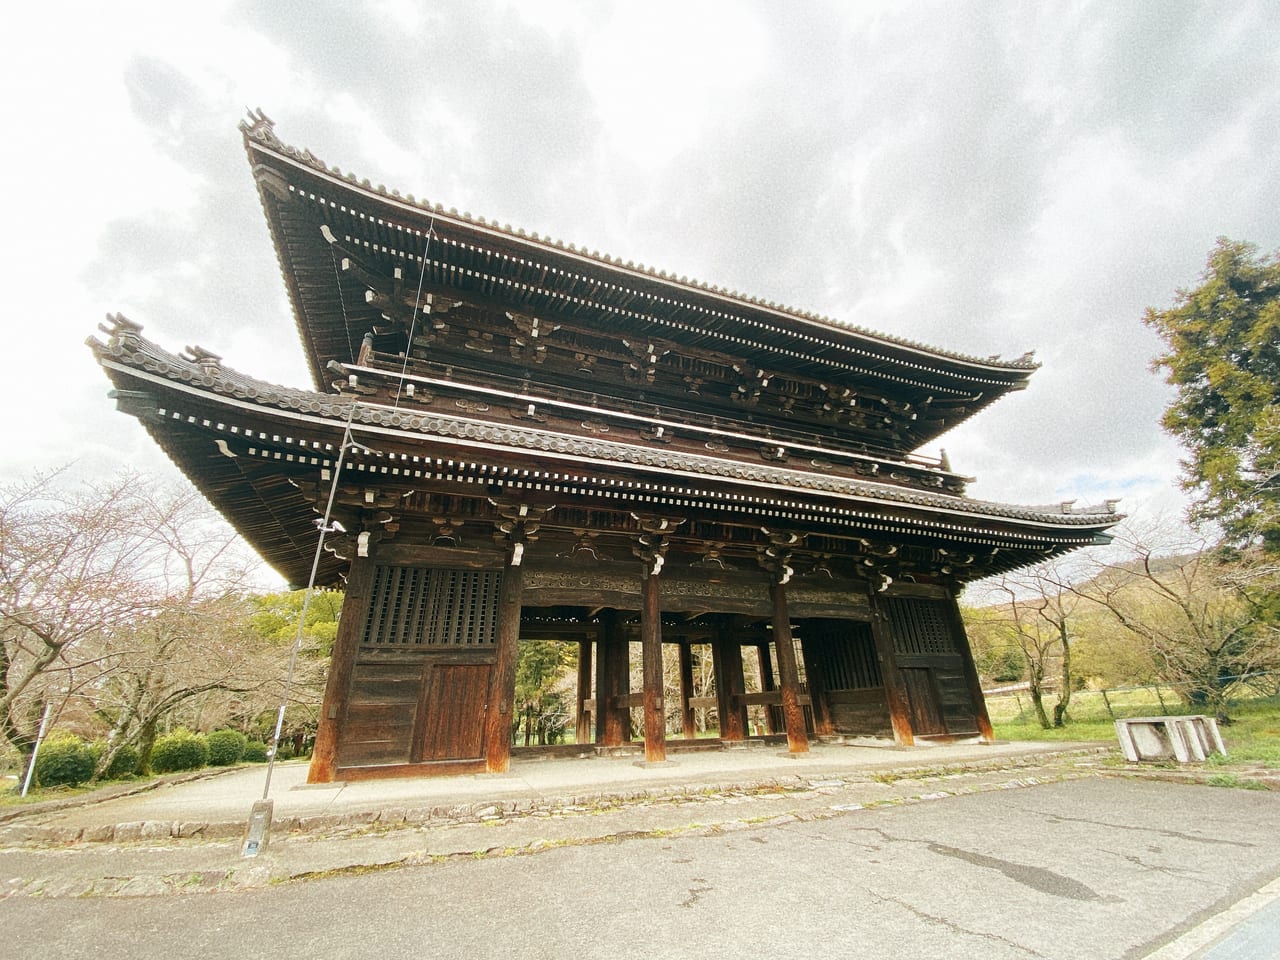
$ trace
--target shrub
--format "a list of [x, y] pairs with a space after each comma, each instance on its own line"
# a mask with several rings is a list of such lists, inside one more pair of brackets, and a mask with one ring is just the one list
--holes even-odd
[[95, 755], [92, 748], [75, 736], [62, 736], [47, 740], [41, 744], [36, 761], [35, 775], [39, 784], [44, 787], [59, 785], [75, 786], [92, 778], [95, 764]]
[[246, 745], [246, 737], [238, 731], [230, 729], [215, 730], [206, 736], [208, 748], [208, 763], [212, 766], [226, 766], [239, 762], [245, 753]]
[[[137, 748], [127, 742], [119, 747], [106, 770], [102, 774], [103, 779], [120, 779], [132, 776], [137, 773], [137, 768], [140, 757]], [[93, 745], [93, 749], [96, 763], [106, 751], [106, 743], [98, 742]]]
[[152, 754], [151, 765], [153, 772], [160, 773], [197, 769], [206, 765], [209, 758], [209, 749], [205, 738], [183, 728], [173, 733], [157, 739]]
[[250, 740], [246, 742], [242, 755], [242, 759], [246, 762], [262, 763], [267, 761], [267, 745], [260, 741]]

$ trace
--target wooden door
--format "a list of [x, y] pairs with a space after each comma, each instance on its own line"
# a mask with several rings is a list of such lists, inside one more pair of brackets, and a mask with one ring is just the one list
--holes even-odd
[[418, 762], [483, 758], [484, 754], [485, 711], [492, 663], [436, 663], [428, 665], [422, 688], [423, 698], [418, 710], [421, 726], [415, 753]]
[[911, 716], [912, 732], [919, 737], [947, 733], [938, 696], [930, 668], [904, 667], [900, 670], [906, 691]]

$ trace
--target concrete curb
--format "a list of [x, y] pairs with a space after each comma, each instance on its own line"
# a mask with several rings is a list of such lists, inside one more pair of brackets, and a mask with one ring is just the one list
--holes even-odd
[[[303, 846], [274, 845], [252, 860], [236, 859], [228, 842], [204, 844], [190, 869], [138, 873], [115, 861], [131, 848], [105, 846], [96, 856], [100, 873], [89, 863], [64, 860], [56, 850], [48, 850], [62, 870], [59, 876], [14, 877], [0, 887], [0, 898], [24, 896], [45, 898], [150, 897], [174, 894], [219, 893], [402, 867], [435, 865], [463, 859], [527, 856], [569, 846], [663, 838], [716, 836], [834, 818], [852, 813], [987, 792], [1010, 790], [1096, 776], [1096, 769], [1066, 769], [1061, 754], [1045, 764], [1021, 764], [1029, 775], [964, 782], [976, 772], [955, 769], [918, 771], [918, 779], [904, 774], [896, 779], [916, 786], [894, 797], [865, 791], [875, 777], [816, 780], [753, 791], [762, 804], [713, 823], [682, 810], [673, 826], [670, 815], [664, 827], [629, 827], [633, 821], [603, 823], [593, 815], [601, 810], [581, 803], [561, 805], [557, 810], [512, 811], [511, 821], [524, 824], [517, 834], [491, 832], [475, 816], [484, 810], [471, 811], [471, 820], [390, 825], [388, 837], [357, 830], [345, 838], [333, 832], [326, 837], [298, 836]], [[671, 791], [646, 791], [631, 804], [614, 804], [619, 811], [670, 804], [682, 806], [696, 794]], [[695, 795], [709, 804], [733, 803], [751, 795], [752, 787], [741, 785]], [[761, 794], [773, 795], [781, 791], [806, 799], [808, 805], [769, 814], [773, 801]], [[842, 793], [862, 786], [857, 802], [834, 803]], [[978, 772], [1003, 774], [1002, 767]], [[407, 832], [397, 843], [396, 828]], [[427, 846], [423, 848], [412, 838], [420, 836]]]
[[[813, 777], [801, 774], [725, 780], [708, 780], [620, 790], [601, 790], [579, 794], [512, 800], [483, 800], [454, 805], [396, 805], [325, 815], [274, 818], [272, 836], [304, 836], [333, 838], [405, 828], [432, 827], [614, 807], [640, 802], [673, 801], [707, 794], [803, 791], [811, 788]], [[236, 839], [244, 835], [246, 820], [216, 822], [149, 820], [85, 827], [26, 824], [0, 825], [0, 846], [70, 847], [79, 844], [127, 844]], [[1114, 746], [1103, 745], [1093, 748], [1072, 748], [1027, 756], [896, 766], [854, 773], [825, 775], [822, 780], [832, 786], [936, 777], [942, 774], [1040, 767], [1053, 763], [1114, 753]]]

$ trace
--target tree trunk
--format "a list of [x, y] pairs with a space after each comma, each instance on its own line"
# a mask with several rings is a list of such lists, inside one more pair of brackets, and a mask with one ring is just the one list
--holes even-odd
[[1064, 625], [1059, 632], [1062, 651], [1061, 666], [1061, 686], [1057, 702], [1053, 712], [1053, 727], [1062, 728], [1070, 720], [1067, 714], [1072, 692], [1072, 680], [1070, 646], [1070, 640]]
[[1042, 666], [1029, 660], [1028, 673], [1029, 694], [1040, 726], [1044, 729], [1050, 729], [1052, 725], [1044, 705], [1042, 688], [1043, 678]]
[[151, 765], [152, 755], [158, 733], [158, 717], [152, 716], [144, 720], [139, 729], [138, 751], [139, 755], [137, 770], [140, 774], [151, 775]]

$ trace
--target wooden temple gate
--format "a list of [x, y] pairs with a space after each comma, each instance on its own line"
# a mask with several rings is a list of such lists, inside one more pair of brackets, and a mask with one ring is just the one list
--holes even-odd
[[[711, 649], [721, 741], [747, 740], [749, 710], [762, 711], [767, 734], [785, 735], [791, 752], [806, 752], [811, 736], [992, 737], [956, 598], [965, 583], [1107, 539], [1115, 505], [1027, 507], [973, 500], [946, 458], [916, 452], [1007, 393], [1023, 389], [1037, 366], [1032, 359], [975, 358], [880, 334], [519, 231], [368, 185], [279, 140], [260, 112], [241, 125], [246, 150], [287, 288], [314, 389], [279, 387], [234, 371], [198, 345], [175, 354], [142, 337], [140, 326], [116, 314], [90, 342], [121, 410], [135, 418], [271, 565], [300, 587], [312, 572], [317, 515], [335, 522], [314, 572], [316, 584], [347, 584], [310, 775], [311, 780], [503, 770], [510, 764], [519, 637], [560, 628], [579, 648], [577, 739], [613, 749], [632, 738], [632, 710], [638, 711], [646, 761], [665, 760], [669, 715], [684, 738], [693, 734], [693, 711], [713, 702], [692, 696], [690, 644]], [[679, 682], [665, 689], [663, 643], [680, 644]], [[742, 653], [759, 657], [760, 691], [747, 692]], [[632, 688], [632, 642], [642, 679]]]

